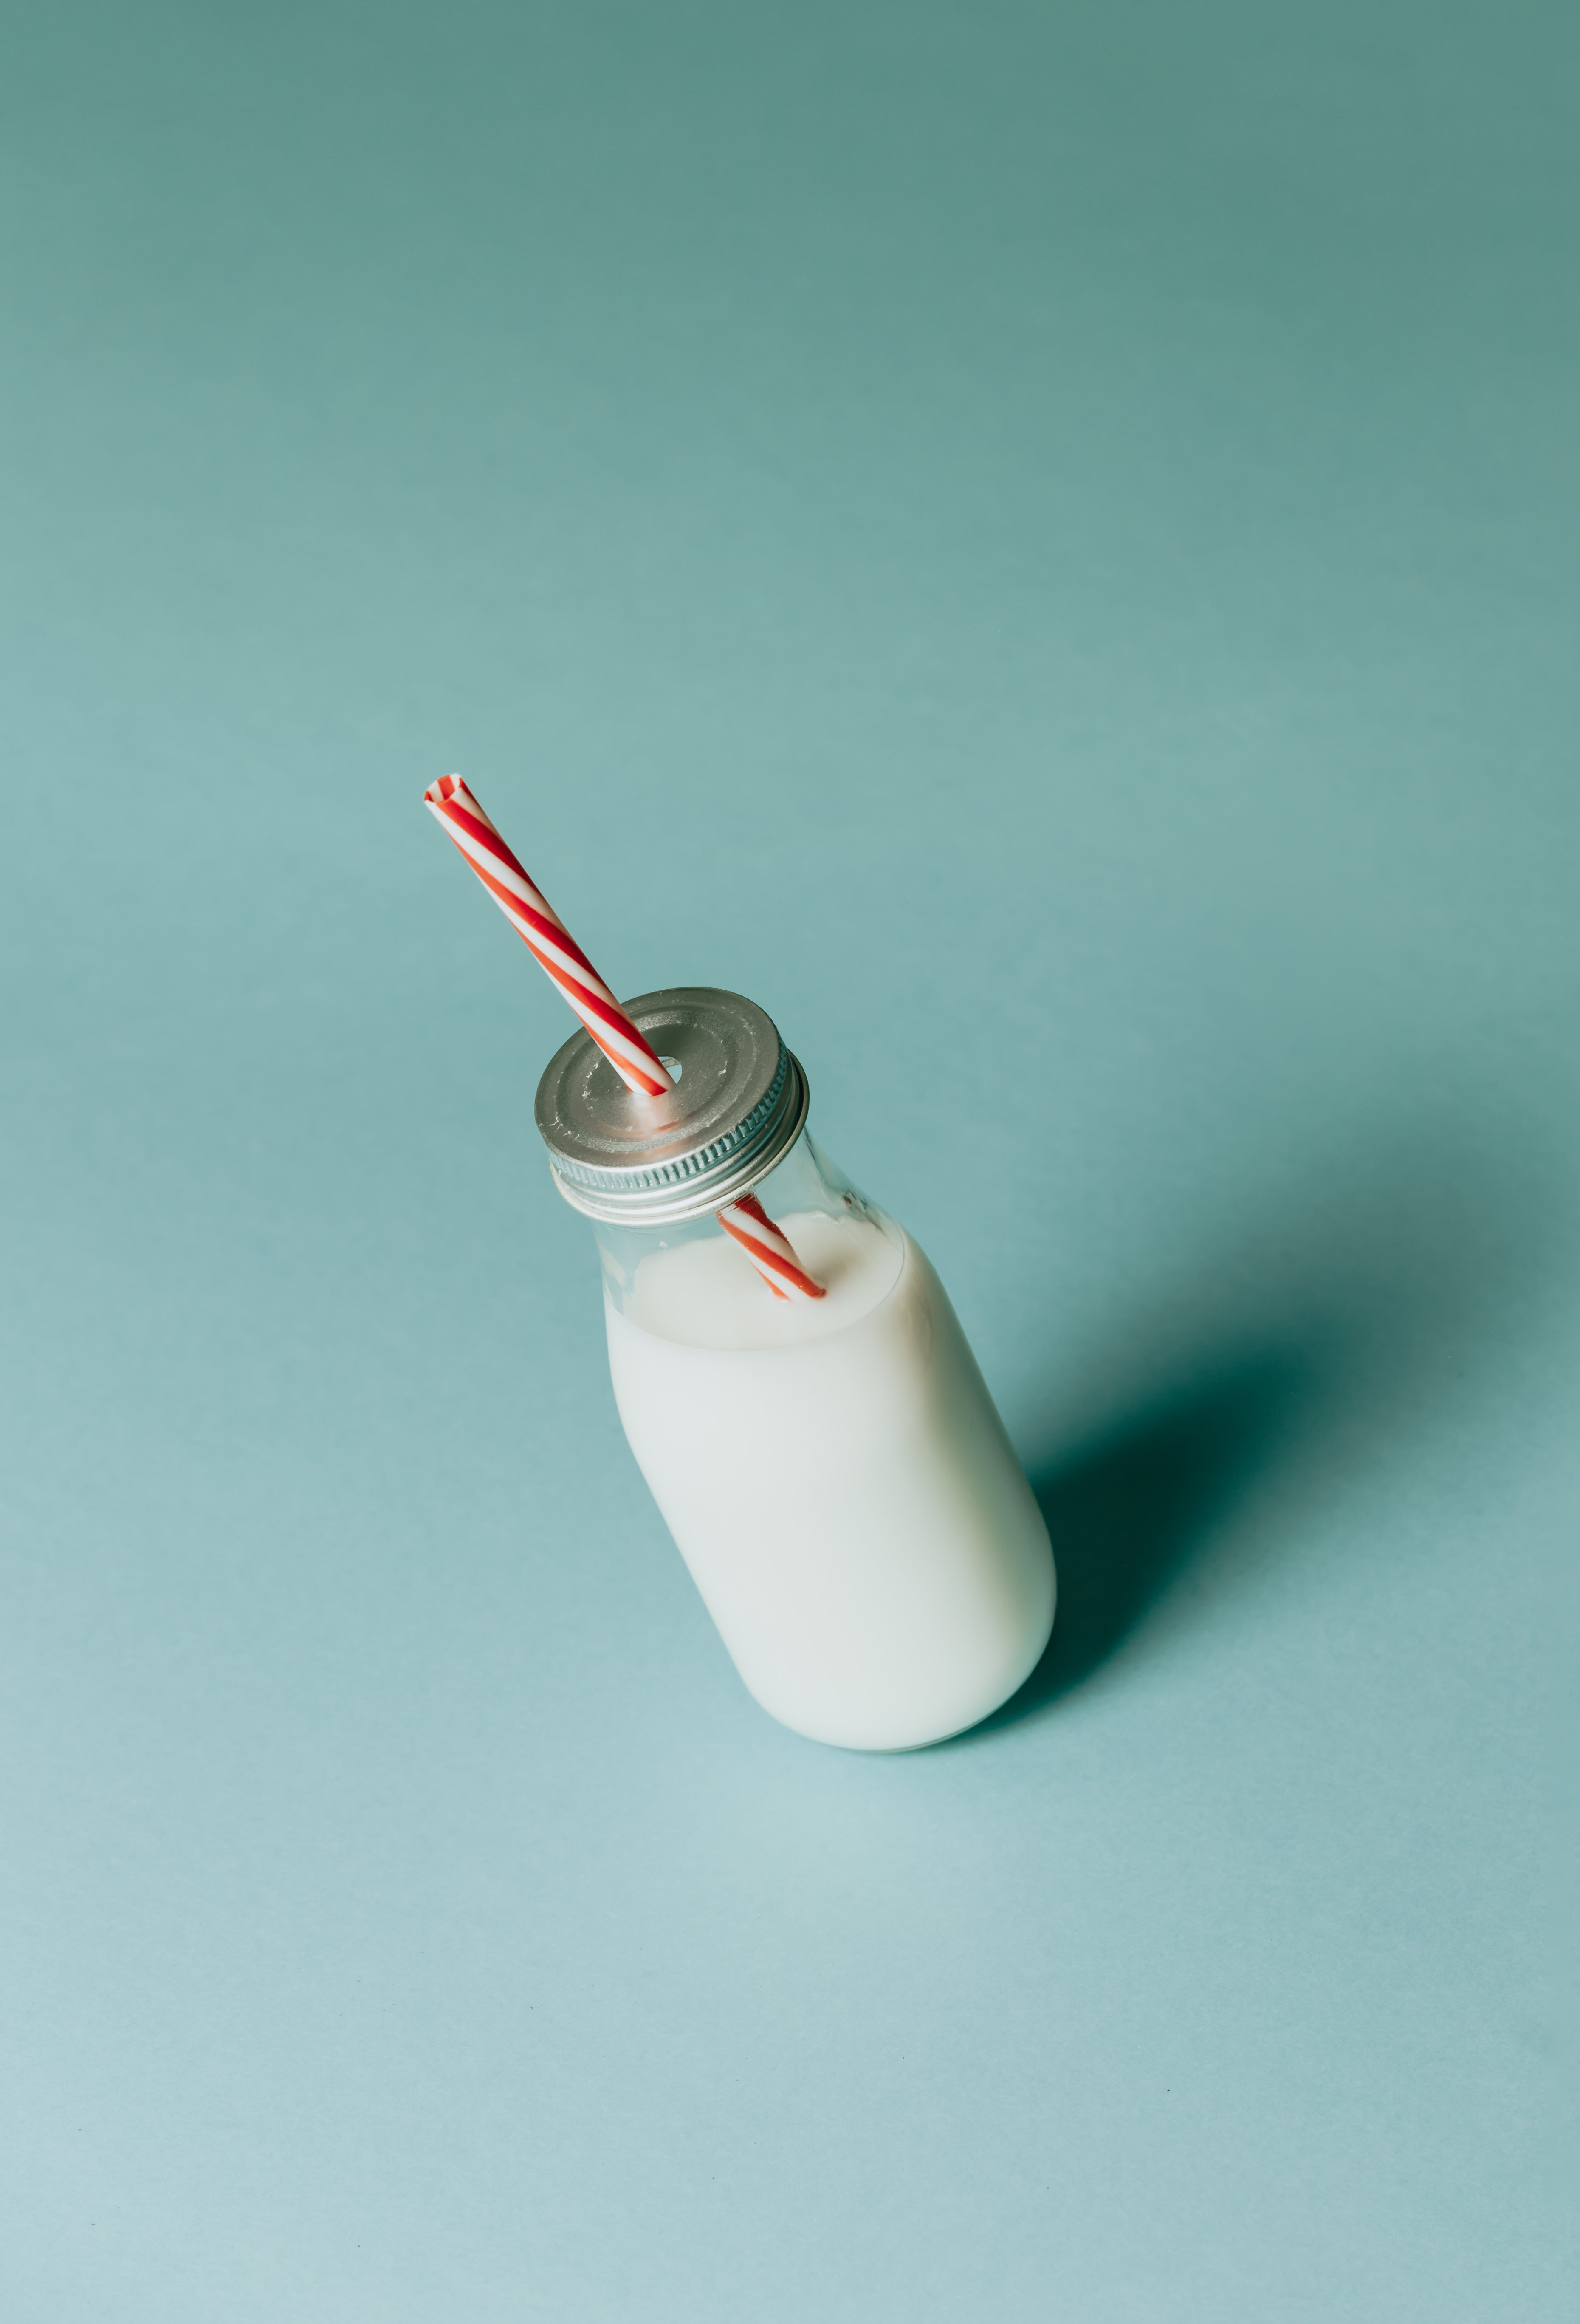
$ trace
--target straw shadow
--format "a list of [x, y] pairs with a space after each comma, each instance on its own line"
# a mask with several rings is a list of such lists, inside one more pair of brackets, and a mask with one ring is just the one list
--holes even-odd
[[[1485, 1156], [1445, 1138], [1392, 1148], [1342, 1187], [1328, 1184], [1315, 1216], [1268, 1222], [1245, 1250], [1219, 1263], [1195, 1309], [1175, 1306], [1165, 1325], [1132, 1340], [1131, 1377], [1147, 1384], [1118, 1400], [1112, 1418], [1029, 1470], [1060, 1571], [1057, 1619], [1044, 1656], [1017, 1694], [969, 1733], [978, 1736], [1048, 1711], [1166, 1618], [1171, 1629], [1230, 1581], [1247, 1544], [1237, 1520], [1254, 1494], [1332, 1483], [1400, 1434], [1452, 1377], [1459, 1389], [1511, 1309], [1541, 1279], [1551, 1215], [1539, 1185], [1508, 1182]], [[1261, 1528], [1250, 1554], [1277, 1554], [1280, 1528]]]

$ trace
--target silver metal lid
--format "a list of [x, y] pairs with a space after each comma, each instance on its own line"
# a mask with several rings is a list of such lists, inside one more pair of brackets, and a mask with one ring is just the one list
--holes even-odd
[[648, 994], [622, 1005], [678, 1082], [669, 1094], [653, 1100], [630, 1092], [586, 1030], [577, 1032], [552, 1058], [538, 1084], [535, 1114], [559, 1190], [572, 1205], [597, 1220], [657, 1227], [715, 1209], [749, 1191], [783, 1158], [804, 1125], [809, 1100], [804, 1074], [766, 1012], [741, 996], [714, 988], [677, 988]]

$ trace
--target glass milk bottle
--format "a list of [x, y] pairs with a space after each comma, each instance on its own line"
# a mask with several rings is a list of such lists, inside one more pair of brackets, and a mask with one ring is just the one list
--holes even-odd
[[[536, 1113], [560, 1192], [592, 1221], [602, 1257], [611, 1372], [629, 1445], [743, 1681], [763, 1708], [792, 1729], [825, 1743], [877, 1751], [919, 1747], [969, 1728], [1013, 1693], [1038, 1662], [1052, 1627], [1056, 1577], [1046, 1527], [942, 1284], [914, 1240], [846, 1182], [809, 1137], [806, 1076], [766, 1013], [740, 995], [687, 987], [649, 994], [626, 1007], [676, 1084], [660, 1099], [633, 1093], [585, 1031], [565, 1043], [543, 1074]], [[824, 1296], [777, 1297], [716, 1214], [754, 1194]]]

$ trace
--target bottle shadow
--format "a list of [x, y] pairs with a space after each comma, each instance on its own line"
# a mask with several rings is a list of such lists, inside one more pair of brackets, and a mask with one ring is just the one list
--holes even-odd
[[1295, 1489], [1330, 1489], [1406, 1428], [1450, 1377], [1462, 1393], [1477, 1360], [1507, 1346], [1508, 1316], [1542, 1273], [1545, 1204], [1529, 1182], [1513, 1190], [1480, 1154], [1456, 1153], [1442, 1141], [1389, 1155], [1339, 1193], [1327, 1185], [1317, 1217], [1270, 1222], [1239, 1252], [1224, 1256], [1199, 1299], [1173, 1304], [1166, 1323], [1134, 1333], [1118, 1377], [1140, 1383], [1109, 1399], [1108, 1416], [1028, 1468], [1048, 1527], [1060, 1575], [1056, 1621], [1043, 1657], [1015, 1695], [958, 1742], [1045, 1713], [1152, 1634], [1172, 1633], [1231, 1584], [1245, 1561], [1245, 1529], [1237, 1524], [1252, 1498], [1274, 1497], [1272, 1521], [1259, 1524], [1250, 1553], [1259, 1561], [1280, 1554], [1296, 1535]]
[[1044, 1655], [1017, 1694], [973, 1732], [1024, 1719], [1079, 1685], [1107, 1663], [1188, 1576], [1188, 1570], [1218, 1537], [1252, 1487], [1275, 1470], [1303, 1420], [1309, 1421], [1329, 1379], [1316, 1351], [1272, 1346], [1217, 1360], [1186, 1385], [1156, 1397], [1058, 1461], [1033, 1471], [1031, 1480], [1054, 1545], [1059, 1582], [1058, 1616]]

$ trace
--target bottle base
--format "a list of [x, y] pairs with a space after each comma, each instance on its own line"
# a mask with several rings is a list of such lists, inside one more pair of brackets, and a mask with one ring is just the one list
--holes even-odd
[[892, 1735], [834, 1732], [804, 1724], [753, 1694], [754, 1702], [779, 1724], [804, 1739], [830, 1748], [874, 1756], [899, 1756], [925, 1749], [969, 1733], [1008, 1702], [1031, 1676], [1049, 1647], [1057, 1616], [1057, 1578], [1055, 1572], [1048, 1615], [1031, 1652], [1017, 1660], [1014, 1675], [963, 1715], [947, 1714], [943, 1724], [924, 1722], [920, 1732], [905, 1729]]

